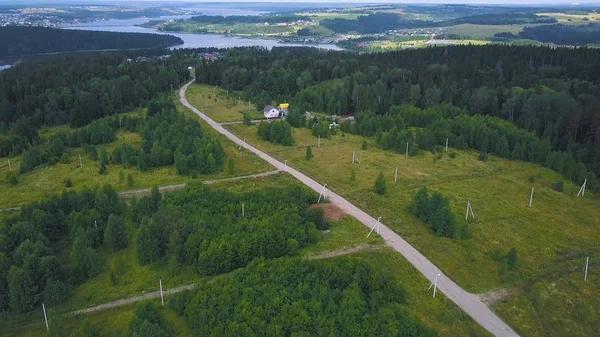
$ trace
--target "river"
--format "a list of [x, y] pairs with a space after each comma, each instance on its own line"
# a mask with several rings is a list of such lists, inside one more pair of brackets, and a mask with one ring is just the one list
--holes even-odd
[[[245, 38], [213, 34], [199, 34], [187, 33], [161, 32], [151, 28], [146, 28], [135, 26], [147, 22], [152, 19], [144, 18], [135, 18], [137, 19], [97, 21], [89, 23], [72, 25], [63, 27], [69, 29], [90, 30], [99, 31], [122, 32], [152, 33], [173, 35], [181, 38], [185, 43], [172, 48], [195, 48], [210, 47], [225, 48], [245, 46], [258, 46], [265, 47], [269, 49], [276, 46], [309, 46], [334, 50], [343, 50], [332, 44], [309, 45], [289, 43], [280, 43], [276, 40], [272, 39]], [[191, 16], [179, 16], [171, 17], [167, 16], [159, 18], [168, 20], [171, 19], [189, 18]]]

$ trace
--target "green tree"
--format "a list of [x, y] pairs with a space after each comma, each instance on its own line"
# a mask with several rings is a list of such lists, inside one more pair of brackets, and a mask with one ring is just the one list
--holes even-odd
[[108, 219], [106, 227], [104, 234], [104, 243], [108, 246], [111, 251], [115, 252], [124, 248], [127, 246], [127, 235], [124, 222], [122, 218], [115, 215], [111, 214]]
[[9, 171], [8, 173], [7, 171], [6, 177], [8, 184], [13, 185], [13, 186], [18, 184], [18, 175], [13, 171]]
[[413, 202], [410, 209], [412, 214], [416, 217], [420, 219], [425, 216], [428, 209], [429, 199], [429, 195], [426, 187], [423, 187], [416, 193], [413, 199]]
[[29, 274], [26, 270], [13, 265], [8, 272], [8, 285], [10, 300], [10, 307], [12, 311], [21, 313], [31, 311], [36, 303], [38, 298], [37, 291], [37, 287]]
[[383, 172], [380, 172], [379, 175], [378, 175], [374, 185], [374, 190], [376, 194], [382, 195], [386, 193], [387, 188], [385, 178]]
[[151, 221], [143, 221], [138, 232], [137, 241], [136, 239], [138, 257], [141, 265], [143, 265], [157, 261], [161, 257], [160, 244], [160, 235], [157, 227], [154, 221], [150, 220]]
[[363, 138], [363, 141], [361, 145], [361, 149], [363, 150], [367, 150], [368, 145], [366, 139]]
[[47, 280], [45, 289], [44, 290], [44, 302], [46, 305], [50, 305], [54, 306], [65, 302], [68, 298], [70, 290], [70, 286], [62, 281], [51, 278]]
[[249, 126], [252, 124], [252, 121], [248, 113], [244, 113], [243, 116], [243, 124]]
[[307, 146], [306, 151], [305, 160], [309, 161], [314, 157], [312, 153], [311, 146], [309, 146], [311, 145]]

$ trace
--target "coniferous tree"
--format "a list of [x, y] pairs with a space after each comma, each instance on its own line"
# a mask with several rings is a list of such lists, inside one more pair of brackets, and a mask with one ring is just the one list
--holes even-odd
[[379, 175], [378, 175], [374, 185], [374, 190], [376, 194], [382, 195], [386, 193], [387, 188], [385, 178], [382, 171], [381, 173], [380, 171]]
[[311, 147], [309, 144], [306, 149], [305, 160], [309, 161], [310, 160], [314, 157], [312, 153]]

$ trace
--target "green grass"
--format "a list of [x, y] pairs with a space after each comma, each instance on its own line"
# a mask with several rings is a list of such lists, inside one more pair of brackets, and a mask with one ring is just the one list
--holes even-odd
[[239, 95], [233, 96], [235, 95], [228, 96], [226, 91], [212, 86], [197, 84], [194, 83], [188, 87], [186, 95], [189, 102], [212, 119], [218, 122], [226, 122], [243, 121], [243, 115], [240, 111], [248, 109], [248, 104], [245, 102], [238, 103]]
[[[589, 14], [585, 15], [576, 14], [558, 13], [537, 13], [537, 15], [542, 16], [547, 16], [555, 18], [561, 24], [578, 26], [583, 25], [587, 25], [590, 23], [597, 23], [600, 19], [600, 13], [594, 13], [590, 12]], [[584, 17], [588, 19], [588, 21], [584, 21]]]
[[[222, 146], [228, 158], [234, 159], [235, 169], [234, 174], [229, 174], [226, 165], [221, 172], [209, 175], [200, 175], [195, 179], [189, 176], [182, 176], [177, 173], [174, 166], [162, 167], [143, 172], [136, 167], [125, 167], [121, 165], [108, 164], [108, 172], [102, 175], [99, 174], [99, 162], [91, 159], [82, 148], [70, 149], [71, 164], [59, 164], [40, 168], [18, 176], [19, 183], [14, 186], [8, 184], [6, 176], [9, 170], [8, 165], [0, 165], [0, 188], [3, 192], [0, 196], [0, 209], [24, 205], [32, 201], [39, 200], [48, 194], [59, 193], [65, 188], [64, 182], [67, 178], [72, 181], [74, 189], [78, 190], [86, 186], [90, 187], [109, 184], [119, 191], [165, 185], [185, 183], [195, 181], [219, 179], [254, 174], [273, 170], [271, 166], [246, 150], [241, 149], [219, 134]], [[140, 134], [128, 132], [119, 132], [115, 142], [98, 146], [98, 151], [105, 149], [110, 152], [116, 147], [122, 144], [129, 144], [138, 148], [142, 145], [142, 139]], [[57, 132], [69, 130], [68, 126], [61, 126], [43, 129], [39, 132], [46, 141], [42, 146], [46, 146], [51, 136]], [[20, 156], [10, 158], [13, 170], [20, 172]], [[128, 173], [134, 177], [135, 184], [134, 188], [128, 187], [126, 179], [120, 180], [121, 176], [127, 177]], [[201, 122], [204, 131], [213, 135], [218, 134], [211, 128]], [[83, 171], [79, 167], [79, 153], [83, 160]], [[9, 158], [1, 158], [0, 162], [4, 163]], [[186, 112], [190, 118], [192, 113]], [[180, 111], [186, 111], [179, 107]]]
[[[551, 184], [562, 177], [555, 172], [537, 165], [492, 157], [486, 162], [478, 161], [476, 151], [456, 151], [457, 157], [453, 159], [444, 153], [442, 159], [433, 160], [438, 156], [427, 152], [415, 158], [377, 149], [370, 138], [368, 150], [361, 150], [362, 137], [350, 135], [337, 135], [321, 141], [321, 148], [316, 148], [317, 139], [306, 129], [294, 129], [295, 147], [285, 147], [259, 140], [256, 133], [256, 126], [232, 125], [227, 127], [251, 144], [296, 168], [320, 182], [328, 184], [328, 188], [346, 198], [373, 216], [382, 216], [384, 223], [402, 236], [437, 265], [456, 282], [470, 291], [481, 292], [502, 287], [513, 289], [515, 294], [529, 291], [532, 283], [539, 279], [548, 282], [554, 282], [554, 274], [569, 263], [578, 263], [582, 273], [583, 264], [580, 254], [600, 256], [600, 247], [597, 243], [600, 233], [600, 201], [596, 195], [586, 192], [586, 199], [574, 198], [579, 188], [566, 181], [564, 194], [552, 190]], [[438, 237], [429, 232], [423, 224], [409, 214], [408, 208], [416, 191], [426, 185], [430, 191], [437, 191], [449, 198], [458, 223], [463, 223], [467, 200], [471, 201], [477, 220], [469, 221], [472, 240], [456, 240]], [[554, 310], [568, 312], [576, 317], [577, 311], [564, 304], [556, 308], [538, 309], [536, 322], [524, 315], [506, 316], [517, 329], [526, 325], [542, 326], [556, 319]], [[501, 275], [499, 263], [491, 257], [494, 249], [504, 254], [512, 247], [516, 248], [519, 258], [517, 272]], [[380, 170], [386, 176], [388, 193], [380, 197], [373, 192], [373, 185]], [[598, 297], [600, 288], [596, 287], [585, 297], [571, 289], [563, 290], [572, 298], [579, 298], [582, 304], [591, 304], [586, 298]], [[311, 161], [304, 160], [306, 145], [312, 145], [314, 157]], [[532, 207], [527, 207], [531, 188], [536, 187]], [[351, 164], [352, 151], [356, 151], [361, 163]], [[393, 183], [394, 169], [398, 165], [398, 183]], [[351, 169], [355, 170], [355, 182], [350, 179]], [[534, 183], [529, 182], [529, 176], [538, 176]], [[562, 329], [572, 329], [573, 325], [564, 325]], [[526, 307], [518, 306], [519, 310], [528, 311]]]
[[[453, 26], [446, 28], [452, 33], [459, 34], [470, 37], [474, 39], [488, 39], [492, 37], [497, 33], [508, 32], [516, 34], [522, 31], [525, 25], [489, 25], [467, 24], [461, 24]], [[526, 25], [529, 26], [535, 26], [533, 25]]]
[[322, 21], [328, 19], [332, 19], [330, 20], [337, 19], [352, 20], [356, 20], [362, 14], [346, 13], [332, 13], [324, 12], [322, 13], [311, 13], [310, 18], [311, 18], [316, 21]]

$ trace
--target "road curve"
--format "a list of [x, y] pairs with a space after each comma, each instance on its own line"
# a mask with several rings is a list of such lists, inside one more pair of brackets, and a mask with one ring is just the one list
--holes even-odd
[[[379, 234], [389, 246], [401, 254], [432, 283], [436, 275], [441, 274], [438, 278], [438, 289], [484, 328], [497, 337], [518, 337], [518, 335], [489, 308], [474, 295], [467, 292], [446, 276], [430, 261], [401, 237], [381, 223]], [[179, 94], [180, 100], [183, 105], [190, 109], [213, 128], [238, 145], [252, 152], [279, 170], [285, 171], [318, 193], [323, 192], [323, 184], [316, 181], [297, 170], [279, 161], [245, 142], [224, 128], [221, 124], [214, 121], [191, 105], [187, 100], [185, 95], [188, 87], [194, 81], [192, 80], [181, 88]], [[325, 195], [332, 202], [369, 228], [373, 228], [377, 220], [340, 196], [326, 189]], [[425, 290], [429, 285], [423, 285]]]

